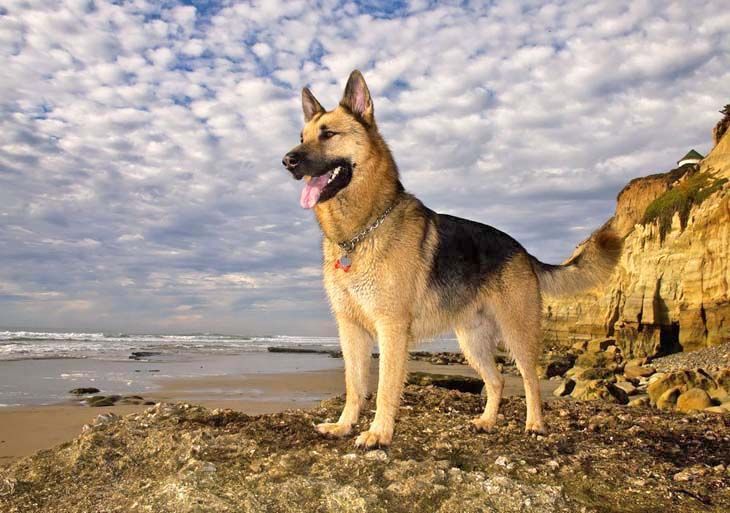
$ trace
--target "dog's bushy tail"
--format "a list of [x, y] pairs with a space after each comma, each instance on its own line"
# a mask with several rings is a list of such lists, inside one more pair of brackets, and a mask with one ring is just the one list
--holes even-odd
[[579, 251], [561, 265], [546, 264], [535, 259], [533, 264], [537, 275], [542, 293], [552, 296], [571, 295], [591, 288], [608, 279], [621, 255], [623, 240], [607, 223], [579, 247]]

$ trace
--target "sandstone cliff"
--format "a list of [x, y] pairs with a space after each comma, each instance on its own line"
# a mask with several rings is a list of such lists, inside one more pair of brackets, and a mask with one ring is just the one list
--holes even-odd
[[618, 194], [616, 214], [609, 222], [626, 239], [623, 255], [609, 283], [580, 296], [545, 300], [545, 326], [547, 340], [565, 345], [579, 339], [614, 336], [626, 357], [639, 357], [693, 350], [730, 341], [730, 145], [730, 134], [725, 133], [708, 156], [697, 165], [686, 165], [669, 172], [633, 180]]

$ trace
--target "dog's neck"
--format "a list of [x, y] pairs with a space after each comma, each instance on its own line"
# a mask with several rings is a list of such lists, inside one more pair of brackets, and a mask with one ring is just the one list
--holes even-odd
[[346, 189], [328, 201], [315, 207], [315, 215], [326, 238], [335, 243], [347, 241], [375, 222], [377, 218], [397, 201], [399, 195], [403, 193], [403, 187], [399, 181], [397, 169], [393, 160], [388, 151], [385, 157], [377, 161], [373, 160], [359, 164], [354, 172], [361, 173], [368, 178], [368, 182], [361, 182], [357, 189], [350, 190]]

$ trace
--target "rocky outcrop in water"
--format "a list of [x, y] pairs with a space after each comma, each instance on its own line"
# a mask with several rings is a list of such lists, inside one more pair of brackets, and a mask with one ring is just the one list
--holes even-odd
[[730, 134], [726, 133], [708, 156], [697, 165], [690, 164], [666, 173], [633, 180], [619, 193], [615, 215], [609, 222], [625, 239], [623, 255], [610, 281], [603, 286], [578, 296], [558, 299], [545, 298], [545, 326], [547, 340], [567, 347], [577, 340], [613, 336], [626, 358], [662, 355], [684, 350], [689, 351], [730, 341], [730, 169]]

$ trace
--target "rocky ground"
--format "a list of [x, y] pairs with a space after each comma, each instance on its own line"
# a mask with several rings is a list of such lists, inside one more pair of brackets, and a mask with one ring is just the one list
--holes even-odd
[[656, 359], [644, 358], [626, 360], [612, 338], [576, 342], [565, 354], [553, 353], [543, 368], [543, 377], [555, 379], [563, 376], [562, 382], [553, 393], [557, 396], [567, 396], [579, 400], [601, 400], [631, 406], [653, 406], [662, 410], [689, 413], [701, 411], [716, 414], [730, 414], [730, 361], [726, 358], [727, 346], [705, 348], [691, 353], [684, 353]]
[[[545, 405], [549, 431], [544, 437], [523, 434], [524, 400], [504, 400], [499, 428], [488, 434], [474, 433], [468, 421], [482, 410], [481, 396], [430, 386], [407, 386], [392, 448], [367, 452], [355, 451], [353, 437], [341, 440], [323, 439], [315, 433], [312, 424], [337, 417], [342, 399], [327, 401], [318, 409], [252, 417], [229, 410], [208, 410], [198, 406], [162, 404], [122, 418], [108, 414], [99, 417], [71, 442], [0, 469], [0, 511], [7, 512], [258, 512], [569, 512], [730, 511], [730, 416], [701, 413], [692, 416], [640, 407], [632, 408], [596, 401], [555, 400]], [[372, 418], [372, 403], [358, 429], [363, 429]]]

